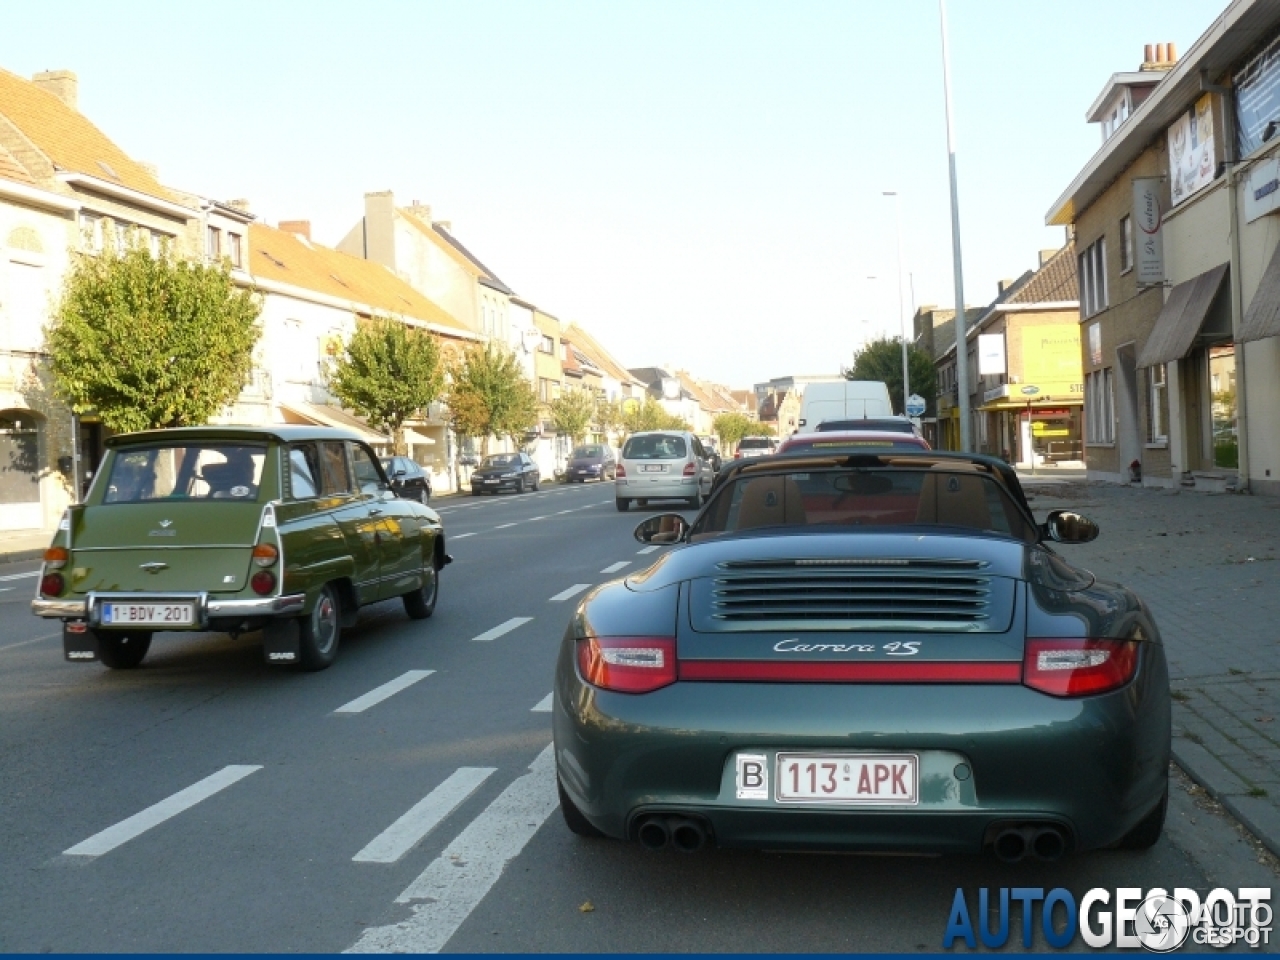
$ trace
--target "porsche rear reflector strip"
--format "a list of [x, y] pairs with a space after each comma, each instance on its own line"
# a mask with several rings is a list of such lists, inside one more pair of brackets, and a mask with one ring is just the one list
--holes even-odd
[[1022, 682], [1022, 662], [800, 662], [701, 660], [681, 660], [678, 665], [679, 680], [686, 681], [811, 682], [818, 683], [845, 682], [885, 683], [992, 683], [1015, 684]]

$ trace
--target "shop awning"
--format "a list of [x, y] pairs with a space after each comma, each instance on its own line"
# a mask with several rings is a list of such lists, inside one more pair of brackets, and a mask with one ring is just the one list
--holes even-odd
[[281, 410], [287, 417], [291, 415], [306, 423], [345, 429], [356, 433], [368, 443], [383, 445], [390, 443], [387, 437], [374, 431], [362, 420], [336, 407], [299, 402], [279, 404]]
[[1253, 298], [1246, 312], [1237, 338], [1239, 342], [1244, 342], [1280, 336], [1280, 246], [1277, 246]]
[[1222, 264], [1174, 287], [1156, 320], [1155, 325], [1141, 352], [1137, 366], [1144, 367], [1173, 362], [1181, 359], [1189, 353], [1201, 329], [1226, 276], [1228, 265]]

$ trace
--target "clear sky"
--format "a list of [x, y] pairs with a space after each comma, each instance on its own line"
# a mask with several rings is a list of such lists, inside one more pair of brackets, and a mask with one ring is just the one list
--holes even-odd
[[[164, 183], [220, 199], [247, 198], [263, 220], [311, 219], [315, 239], [333, 245], [362, 214], [364, 192], [393, 189], [399, 201], [426, 203], [508, 285], [549, 312], [585, 325], [627, 366], [673, 364], [738, 388], [779, 375], [836, 373], [866, 337], [899, 328], [893, 208], [881, 191], [901, 191], [905, 261], [919, 303], [951, 304], [954, 298], [937, 0], [725, 0], [451, 0], [174, 3], [115, 1], [6, 4], [0, 23], [0, 67], [20, 74], [70, 68], [80, 76], [80, 108], [133, 157], [157, 165]], [[1112, 72], [1138, 68], [1144, 43], [1173, 42], [1184, 52], [1226, 7], [1224, 0], [950, 0], [948, 6], [967, 302], [989, 303], [999, 281], [1035, 266], [1037, 251], [1063, 243], [1063, 229], [1044, 227], [1045, 213], [1101, 142], [1083, 115]]]

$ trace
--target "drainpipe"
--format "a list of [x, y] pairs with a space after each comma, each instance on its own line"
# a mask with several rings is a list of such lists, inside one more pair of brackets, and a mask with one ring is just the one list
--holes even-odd
[[[1238, 168], [1239, 158], [1235, 157], [1227, 164], [1226, 185], [1229, 206], [1230, 258], [1229, 264], [1232, 333], [1236, 351], [1236, 373], [1238, 464], [1237, 493], [1250, 493], [1247, 385], [1245, 363], [1245, 344], [1240, 342], [1239, 336], [1243, 320], [1243, 302], [1240, 245], [1240, 221], [1237, 197]], [[1236, 134], [1234, 112], [1230, 109], [1223, 109], [1226, 141], [1232, 154], [1236, 152]], [[1225, 103], [1229, 100], [1224, 94], [1218, 102]]]

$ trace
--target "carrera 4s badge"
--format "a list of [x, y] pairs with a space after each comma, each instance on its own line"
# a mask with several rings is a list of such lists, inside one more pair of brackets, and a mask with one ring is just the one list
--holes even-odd
[[881, 645], [871, 644], [803, 643], [797, 637], [775, 643], [774, 652], [787, 653], [874, 653], [880, 651], [892, 656], [913, 656], [919, 653], [920, 644], [924, 641], [893, 641]]

